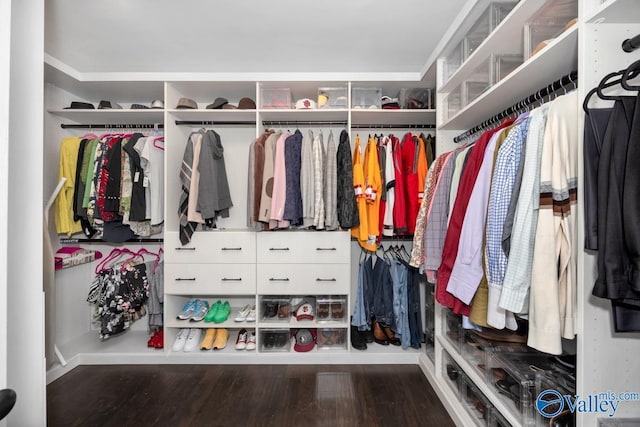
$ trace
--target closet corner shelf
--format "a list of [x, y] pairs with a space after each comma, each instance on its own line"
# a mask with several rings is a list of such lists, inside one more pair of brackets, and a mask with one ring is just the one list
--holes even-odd
[[449, 92], [471, 76], [479, 65], [489, 57], [491, 53], [508, 54], [522, 53], [522, 35], [524, 24], [530, 18], [543, 6], [545, 2], [528, 0], [530, 1], [520, 1], [509, 14], [481, 44], [471, 55], [456, 71], [446, 83], [442, 87], [438, 89], [438, 93], [447, 93]]
[[607, 0], [594, 10], [594, 13], [585, 19], [585, 23], [603, 23], [607, 24], [622, 23], [638, 23], [638, 15], [640, 12], [640, 5], [637, 0]]
[[323, 109], [307, 110], [285, 109], [261, 109], [259, 111], [261, 120], [266, 121], [298, 121], [302, 122], [317, 121], [347, 121], [348, 117], [348, 109]]
[[537, 54], [524, 63], [502, 80], [493, 86], [447, 121], [438, 127], [442, 130], [456, 130], [467, 129], [474, 126], [496, 113], [503, 110], [538, 89], [547, 85], [562, 76], [576, 69], [577, 61], [578, 26], [574, 25]]
[[435, 123], [436, 113], [434, 109], [413, 109], [383, 110], [353, 109], [351, 112], [351, 125], [397, 125], [401, 124], [420, 125], [432, 124]]
[[442, 336], [437, 336], [437, 339], [441, 346], [463, 370], [467, 376], [475, 385], [491, 402], [507, 420], [513, 427], [518, 427], [522, 426], [519, 415], [516, 412], [515, 408], [511, 408], [500, 394], [494, 390], [492, 386], [486, 382], [485, 378], [478, 373], [476, 369], [471, 366], [467, 360], [463, 358], [457, 350]]
[[164, 110], [156, 109], [108, 109], [98, 110], [66, 109], [54, 110], [46, 110], [50, 114], [80, 123], [98, 123], [121, 124], [147, 124], [164, 123]]
[[224, 122], [239, 121], [256, 121], [256, 110], [222, 109], [171, 109], [167, 110], [172, 120], [185, 121], [220, 121]]

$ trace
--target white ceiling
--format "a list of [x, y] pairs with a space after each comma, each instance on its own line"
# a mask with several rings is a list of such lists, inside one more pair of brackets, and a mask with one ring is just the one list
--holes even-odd
[[435, 48], [467, 0], [401, 0], [389, 1], [367, 0], [147, 0], [46, 0], [45, 49], [47, 54], [79, 73], [257, 73], [420, 73], [426, 71]]

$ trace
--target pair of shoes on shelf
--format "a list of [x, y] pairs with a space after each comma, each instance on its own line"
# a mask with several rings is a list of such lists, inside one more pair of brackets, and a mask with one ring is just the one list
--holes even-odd
[[256, 338], [255, 331], [248, 332], [246, 329], [241, 329], [238, 334], [236, 341], [235, 348], [237, 350], [248, 350], [248, 351], [256, 349]]
[[213, 304], [204, 317], [204, 321], [207, 322], [221, 323], [226, 321], [231, 313], [231, 308], [228, 300], [223, 303], [219, 300], [214, 304]]
[[200, 343], [201, 350], [219, 350], [225, 348], [229, 337], [229, 333], [227, 329], [223, 328], [208, 328], [205, 333]]
[[177, 316], [178, 319], [183, 320], [189, 320], [195, 322], [202, 321], [205, 317], [209, 310], [209, 303], [205, 300], [196, 299], [192, 299], [185, 304], [181, 312]]
[[397, 346], [401, 345], [401, 341], [395, 336], [395, 334], [391, 328], [387, 326], [382, 326], [376, 319], [372, 320], [372, 325], [374, 340], [377, 343], [383, 345], [389, 345], [389, 344]]
[[195, 351], [198, 347], [201, 337], [201, 329], [197, 328], [184, 328], [180, 329], [177, 335], [172, 347], [172, 351], [176, 352], [181, 351], [188, 352]]
[[162, 329], [155, 331], [151, 338], [147, 341], [147, 346], [150, 347], [158, 349], [162, 349], [164, 345], [163, 329]]
[[255, 322], [256, 318], [256, 309], [255, 305], [245, 305], [236, 315], [234, 319], [235, 322]]
[[270, 350], [274, 349], [283, 348], [289, 343], [289, 338], [288, 333], [276, 332], [266, 332], [263, 337], [264, 341], [263, 345], [265, 349], [269, 349]]

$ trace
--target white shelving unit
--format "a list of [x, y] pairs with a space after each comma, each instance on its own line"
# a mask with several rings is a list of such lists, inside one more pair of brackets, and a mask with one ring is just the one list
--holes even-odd
[[[137, 82], [137, 86], [129, 82], [83, 82], [71, 84], [57, 72], [49, 71], [63, 90], [48, 99], [46, 145], [52, 147], [52, 156], [56, 156], [60, 138], [97, 130], [60, 129], [60, 124], [163, 124], [165, 139], [165, 225], [163, 234], [165, 255], [165, 349], [161, 350], [147, 348], [146, 317], [136, 322], [137, 328], [103, 342], [99, 340], [97, 331], [66, 325], [86, 318], [86, 325], [90, 325], [85, 290], [64, 286], [64, 296], [57, 299], [61, 303], [68, 298], [78, 302], [80, 313], [72, 315], [76, 308], [70, 306], [67, 313], [61, 313], [58, 328], [66, 329], [60, 348], [68, 363], [65, 367], [55, 365], [49, 371], [47, 380], [52, 381], [79, 364], [104, 363], [304, 363], [417, 363], [424, 350], [370, 344], [365, 352], [351, 349], [349, 337], [349, 316], [353, 302], [353, 251], [360, 249], [345, 232], [281, 232], [265, 233], [265, 237], [287, 242], [297, 250], [317, 241], [318, 247], [335, 246], [338, 239], [342, 242], [338, 251], [327, 251], [328, 260], [323, 265], [315, 250], [281, 259], [269, 253], [267, 246], [256, 243], [260, 234], [246, 227], [247, 156], [249, 143], [264, 131], [263, 122], [272, 122], [272, 127], [292, 130], [298, 122], [301, 130], [323, 131], [326, 139], [331, 130], [337, 145], [341, 129], [349, 131], [352, 124], [378, 127], [435, 125], [435, 110], [361, 110], [349, 108], [307, 110], [259, 108], [261, 87], [290, 87], [296, 99], [302, 97], [316, 98], [318, 87], [382, 87], [383, 94], [395, 97], [402, 87], [412, 88], [423, 86], [421, 82], [355, 82], [343, 81], [245, 82], [224, 81]], [[179, 250], [177, 204], [179, 196], [178, 172], [188, 135], [204, 127], [216, 130], [221, 136], [234, 207], [229, 218], [220, 218], [217, 232], [196, 232], [186, 250]], [[261, 297], [273, 294], [300, 297], [311, 295], [336, 295], [346, 300], [344, 319], [339, 321], [309, 320], [281, 322], [261, 318], [260, 307]], [[297, 330], [301, 328], [327, 328], [344, 330], [346, 341], [344, 348], [316, 349], [307, 353], [295, 353], [292, 344], [289, 352], [261, 352], [260, 331], [271, 329]], [[180, 328], [228, 328], [230, 335], [226, 348], [218, 351], [172, 352], [171, 347]], [[218, 300], [230, 300], [232, 309], [229, 319], [223, 323], [188, 322], [175, 319], [181, 308], [191, 298], [204, 298], [211, 304]], [[69, 110], [62, 108], [75, 99], [95, 103], [102, 98], [123, 104], [163, 98], [166, 108], [161, 110]], [[293, 277], [310, 278], [309, 284], [292, 288], [286, 283], [259, 282], [269, 278], [263, 275], [288, 265]], [[258, 339], [256, 351], [237, 351], [234, 347], [238, 331], [243, 328], [255, 331]], [[247, 97], [256, 101], [258, 109], [205, 109], [218, 97], [223, 97], [236, 106], [241, 98]], [[234, 322], [233, 317], [244, 304], [255, 304], [258, 310], [257, 322]], [[177, 101], [183, 97], [195, 100], [199, 109], [176, 109]], [[322, 281], [332, 276], [340, 281]], [[58, 174], [53, 166], [50, 175]], [[70, 99], [76, 92], [83, 95]], [[325, 124], [338, 121], [345, 124]], [[241, 251], [227, 249], [241, 247]]]

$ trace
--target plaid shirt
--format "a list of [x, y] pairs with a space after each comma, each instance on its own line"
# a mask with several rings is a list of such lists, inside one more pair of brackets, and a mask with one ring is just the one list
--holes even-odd
[[486, 241], [487, 278], [490, 284], [502, 286], [507, 266], [507, 257], [502, 248], [502, 238], [503, 228], [512, 196], [515, 180], [521, 157], [521, 153], [526, 139], [530, 120], [528, 118], [511, 130], [498, 152], [491, 184], [487, 214]]

